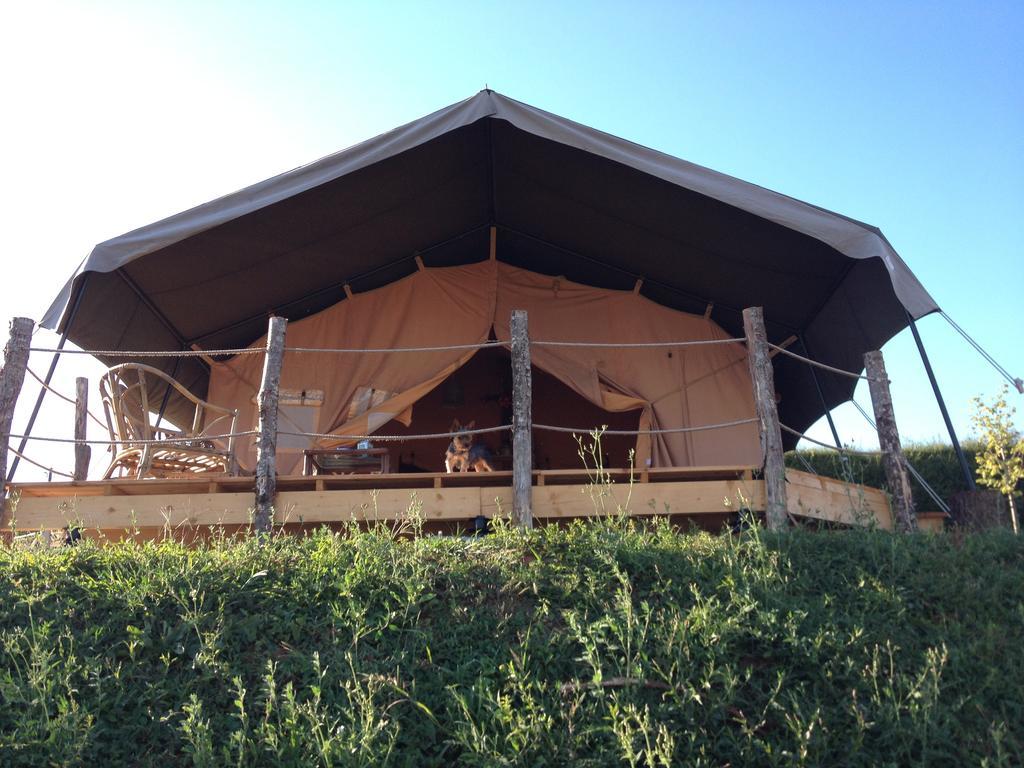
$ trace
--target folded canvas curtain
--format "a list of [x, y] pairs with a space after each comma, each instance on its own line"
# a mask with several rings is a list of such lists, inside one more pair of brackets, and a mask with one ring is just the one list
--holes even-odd
[[[535, 273], [492, 260], [463, 266], [424, 269], [377, 290], [355, 295], [313, 316], [288, 324], [286, 348], [381, 349], [473, 345], [487, 341], [493, 328], [497, 340], [508, 341], [511, 310], [526, 309], [531, 340], [613, 343], [661, 342], [727, 338], [714, 321], [663, 307], [631, 291], [605, 290]], [[532, 363], [561, 381], [585, 399], [611, 412], [640, 410], [639, 429], [676, 429], [752, 418], [755, 411], [744, 346], [738, 343], [677, 348], [631, 348], [531, 346]], [[342, 353], [286, 352], [281, 375], [281, 389], [324, 392], [319, 421], [321, 432], [343, 435], [371, 434], [394, 418], [409, 426], [414, 404], [475, 355], [476, 349], [436, 349], [422, 352]], [[715, 430], [638, 436], [636, 464], [657, 467], [760, 463], [760, 451], [756, 423]], [[254, 429], [257, 415], [255, 403], [263, 362], [262, 355], [241, 355], [212, 367], [208, 400], [240, 409], [239, 430]], [[369, 389], [395, 394], [350, 419], [353, 398]], [[239, 463], [249, 470], [255, 465], [255, 440], [239, 440]], [[296, 472], [302, 455], [283, 451], [277, 459], [280, 473]], [[354, 441], [341, 439], [308, 440], [306, 445], [344, 445]], [[278, 429], [298, 432], [284, 417]], [[262, 338], [251, 346], [266, 345]]]

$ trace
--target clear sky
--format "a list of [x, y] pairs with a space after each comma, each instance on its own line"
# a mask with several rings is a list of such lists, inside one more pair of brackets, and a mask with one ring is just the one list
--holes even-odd
[[[3, 316], [39, 316], [93, 244], [340, 149], [474, 94], [486, 85], [535, 106], [878, 226], [942, 307], [1017, 376], [1024, 376], [1024, 248], [1024, 2], [825, 2], [581, 3], [99, 2], [88, 2], [5, 3], [0, 8], [0, 159], [3, 172]], [[996, 393], [1002, 380], [936, 315], [919, 323], [959, 433], [969, 434], [970, 397]], [[945, 438], [945, 432], [908, 330], [883, 348], [893, 385], [897, 421], [906, 440]], [[875, 439], [851, 405], [835, 411], [843, 441], [873, 448]], [[96, 378], [99, 365], [80, 357], [61, 362], [56, 385], [71, 393], [75, 374]], [[70, 406], [50, 400], [37, 433], [69, 434]], [[34, 445], [31, 451], [66, 469], [71, 452]], [[14, 428], [24, 425], [29, 397], [23, 398]], [[31, 366], [43, 374], [48, 360], [34, 356]], [[870, 409], [869, 393], [861, 386], [856, 399]], [[810, 433], [823, 439], [828, 433], [822, 421]], [[102, 451], [94, 449], [94, 466], [104, 464]], [[41, 474], [26, 467], [22, 480]], [[41, 331], [38, 344], [55, 340]]]

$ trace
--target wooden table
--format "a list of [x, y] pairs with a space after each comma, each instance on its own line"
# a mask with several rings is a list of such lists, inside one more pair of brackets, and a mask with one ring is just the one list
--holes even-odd
[[390, 470], [390, 460], [388, 448], [365, 448], [343, 447], [326, 449], [308, 449], [303, 451], [303, 475], [377, 474], [387, 474]]

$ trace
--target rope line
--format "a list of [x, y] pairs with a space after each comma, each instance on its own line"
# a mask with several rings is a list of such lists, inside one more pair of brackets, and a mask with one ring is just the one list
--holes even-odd
[[593, 348], [647, 348], [670, 347], [675, 348], [693, 346], [720, 345], [724, 344], [745, 343], [746, 338], [729, 338], [725, 339], [695, 340], [686, 341], [656, 342], [621, 343], [556, 341], [530, 341], [531, 346], [572, 347]]
[[870, 381], [876, 380], [864, 374], [855, 373], [842, 369], [836, 368], [800, 355], [778, 345], [768, 343], [769, 347], [777, 351], [790, 357], [827, 371], [852, 378]]
[[[602, 430], [601, 435], [645, 435], [668, 434], [697, 432], [738, 426], [757, 422], [758, 418], [750, 418], [742, 420], [690, 427], [667, 429], [635, 430]], [[595, 428], [585, 429], [554, 426], [534, 423], [532, 428], [549, 431], [578, 434], [585, 434], [595, 431]]]
[[475, 349], [494, 347], [509, 346], [510, 342], [494, 341], [487, 341], [478, 343], [454, 345], [420, 347], [376, 348], [321, 348], [299, 347], [285, 347], [284, 352], [303, 353], [331, 353], [338, 354], [367, 353], [371, 354], [448, 351]]
[[869, 451], [853, 449], [846, 447], [838, 447], [832, 444], [819, 441], [785, 425], [780, 423], [780, 429], [816, 445], [844, 454], [867, 455], [875, 455], [879, 451]]
[[252, 347], [229, 349], [222, 349], [178, 350], [174, 351], [162, 350], [98, 350], [76, 349], [62, 349], [30, 347], [29, 352], [61, 354], [80, 354], [96, 356], [123, 357], [184, 357], [223, 356], [253, 354], [262, 354], [266, 352], [265, 348], [259, 347]]
[[943, 311], [940, 310], [940, 314], [950, 325], [955, 330], [998, 372], [1012, 385], [1022, 394], [1024, 394], [1024, 380], [1018, 377], [1014, 377], [1002, 366], [975, 340], [958, 324], [948, 315]]
[[439, 439], [444, 438], [452, 439], [457, 435], [472, 435], [492, 433], [511, 430], [512, 425], [503, 425], [496, 427], [428, 434], [408, 435], [351, 435], [328, 433], [278, 431], [277, 435], [282, 435], [329, 440], [373, 440], [385, 442], [397, 442], [409, 440]]
[[[30, 368], [26, 366], [26, 372], [34, 379], [45, 389], [60, 399], [77, 407], [77, 400], [71, 398], [61, 393], [49, 385]], [[100, 419], [87, 409], [85, 413], [103, 429], [107, 429], [107, 425], [103, 423]]]
[[794, 452], [800, 462], [803, 466], [806, 471], [812, 474], [817, 476], [818, 474], [814, 468], [807, 460], [803, 455], [801, 451], [798, 450]]
[[[263, 354], [267, 351], [261, 347], [190, 350], [121, 350], [59, 349], [36, 347], [31, 347], [29, 352], [71, 354], [114, 357], [213, 357], [252, 354]], [[412, 347], [372, 348], [344, 348], [286, 347], [283, 352], [300, 353], [353, 354], [375, 354], [453, 351], [499, 347], [509, 347], [511, 342], [496, 340], [490, 340], [484, 342], [465, 344]], [[595, 348], [671, 348], [746, 343], [744, 338], [656, 342], [620, 343], [611, 342], [549, 341], [534, 340], [529, 343], [538, 346]]]
[[109, 440], [62, 438], [47, 436], [8, 434], [7, 439], [23, 440], [33, 440], [43, 442], [72, 444], [77, 445], [128, 445], [132, 446], [149, 445], [159, 445], [188, 447], [192, 444], [204, 441], [211, 441], [242, 437], [258, 434], [258, 430], [250, 430], [248, 431], [216, 435], [157, 439], [131, 439]]
[[51, 467], [48, 467], [26, 456], [14, 448], [12, 447], [8, 447], [8, 451], [27, 463], [35, 466], [49, 473], [64, 477], [71, 479], [74, 479], [74, 475], [56, 470]]

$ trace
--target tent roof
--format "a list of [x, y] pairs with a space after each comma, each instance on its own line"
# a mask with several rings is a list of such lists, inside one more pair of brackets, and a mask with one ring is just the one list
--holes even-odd
[[[684, 311], [702, 313], [713, 303], [713, 318], [730, 333], [742, 334], [741, 308], [763, 305], [772, 342], [799, 335], [816, 358], [841, 368], [860, 370], [862, 352], [879, 347], [907, 324], [907, 312], [917, 319], [939, 308], [877, 228], [615, 137], [486, 90], [470, 98], [353, 147], [95, 246], [40, 322], [66, 331], [72, 341], [88, 349], [163, 349], [243, 346], [265, 333], [267, 313], [276, 312], [293, 319], [315, 313], [345, 297], [344, 284], [359, 292], [383, 285], [415, 270], [415, 254], [432, 267], [487, 259], [489, 227], [497, 228], [497, 258], [511, 264], [601, 287], [630, 289], [643, 277], [642, 292], [652, 300]], [[824, 412], [807, 367], [776, 357], [781, 419], [795, 428], [804, 429]], [[209, 373], [198, 360], [181, 362], [175, 375], [194, 391], [204, 393]], [[850, 398], [855, 381], [825, 374], [821, 381], [830, 407]]]

